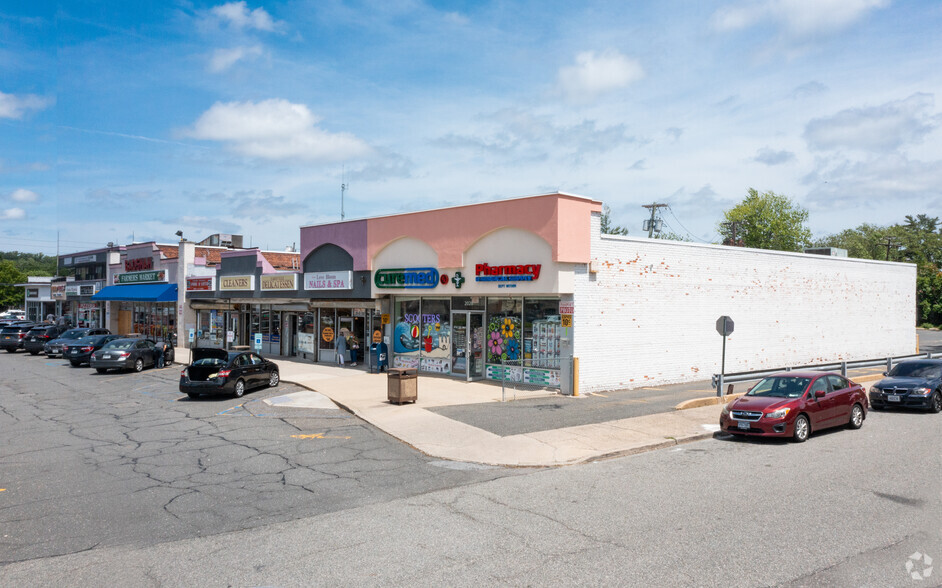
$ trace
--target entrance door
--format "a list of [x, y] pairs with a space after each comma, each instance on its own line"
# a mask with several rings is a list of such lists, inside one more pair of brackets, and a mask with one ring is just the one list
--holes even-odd
[[483, 313], [477, 312], [453, 312], [451, 316], [452, 340], [452, 375], [463, 377], [467, 381], [482, 379], [484, 375], [484, 356], [483, 352], [484, 336]]

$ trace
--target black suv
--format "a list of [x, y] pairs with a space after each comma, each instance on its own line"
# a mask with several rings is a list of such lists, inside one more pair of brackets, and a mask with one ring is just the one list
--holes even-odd
[[36, 355], [43, 351], [46, 344], [52, 340], [56, 339], [62, 333], [67, 330], [67, 326], [45, 325], [39, 325], [33, 327], [25, 336], [23, 342], [23, 348], [32, 355]]
[[35, 326], [31, 323], [26, 324], [14, 325], [3, 327], [0, 331], [0, 348], [12, 353], [23, 347], [23, 342], [27, 333]]

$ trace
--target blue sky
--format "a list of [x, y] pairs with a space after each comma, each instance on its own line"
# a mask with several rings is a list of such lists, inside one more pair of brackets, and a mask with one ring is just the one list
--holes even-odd
[[298, 242], [300, 225], [339, 220], [341, 182], [348, 184], [344, 208], [348, 219], [561, 190], [601, 200], [611, 207], [614, 220], [638, 236], [650, 202], [671, 204], [661, 214], [669, 229], [699, 241], [717, 240], [716, 224], [752, 188], [786, 194], [810, 211], [809, 226], [817, 237], [866, 223], [893, 224], [908, 214], [942, 215], [942, 9], [940, 1], [822, 0], [551, 2], [290, 1], [286, 2], [42, 2], [7, 0], [0, 5], [0, 250], [55, 252], [58, 229], [63, 253], [131, 240], [173, 242], [177, 229], [193, 240], [217, 232], [241, 233], [255, 246], [277, 250]]

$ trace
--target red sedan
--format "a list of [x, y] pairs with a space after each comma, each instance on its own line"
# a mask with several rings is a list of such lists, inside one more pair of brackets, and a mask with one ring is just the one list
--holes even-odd
[[783, 372], [763, 379], [743, 396], [724, 407], [720, 417], [720, 429], [729, 434], [777, 437], [791, 437], [797, 442], [804, 442], [813, 431], [845, 425], [856, 430], [861, 427], [868, 411], [868, 400], [863, 387], [838, 374], [825, 372]]

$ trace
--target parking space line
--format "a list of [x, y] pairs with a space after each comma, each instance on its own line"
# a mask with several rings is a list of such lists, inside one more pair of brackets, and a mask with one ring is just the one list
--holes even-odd
[[329, 436], [322, 433], [315, 433], [313, 434], [307, 434], [291, 435], [292, 438], [305, 439], [350, 439], [350, 436]]

